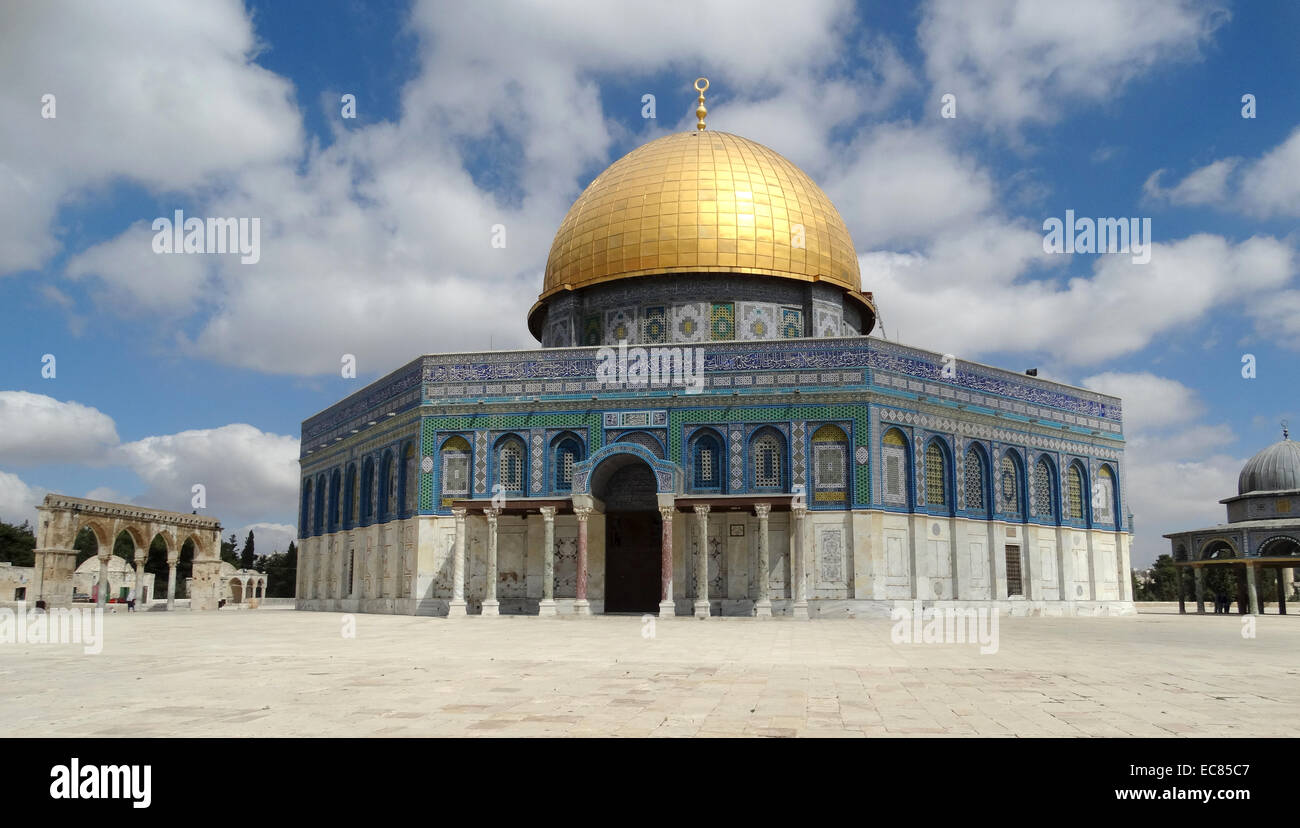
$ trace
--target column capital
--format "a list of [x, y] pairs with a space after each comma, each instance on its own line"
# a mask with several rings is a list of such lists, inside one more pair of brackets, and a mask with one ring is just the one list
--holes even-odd
[[670, 522], [676, 512], [675, 506], [667, 505], [660, 505], [659, 509], [662, 519], [666, 522]]
[[544, 520], [550, 523], [554, 519], [557, 509], [553, 506], [541, 506], [539, 510]]
[[593, 507], [589, 506], [582, 506], [574, 505], [573, 510], [575, 515], [579, 521], [585, 523], [593, 510]]
[[763, 503], [754, 504], [754, 511], [756, 516], [761, 519], [767, 518], [770, 514], [771, 508], [771, 504]]
[[807, 506], [792, 506], [791, 511], [796, 520], [802, 520], [806, 515], [808, 511]]
[[710, 512], [712, 508], [708, 505], [695, 505], [693, 507], [694, 511], [697, 516], [707, 516]]
[[483, 515], [487, 518], [489, 522], [495, 522], [503, 510], [496, 507], [489, 507], [482, 510]]
[[464, 507], [456, 507], [451, 509], [453, 515], [457, 521], [463, 521], [466, 516], [468, 509]]

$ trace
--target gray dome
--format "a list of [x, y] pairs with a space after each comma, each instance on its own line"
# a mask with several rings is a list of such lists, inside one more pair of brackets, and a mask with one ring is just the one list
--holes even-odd
[[1243, 494], [1252, 492], [1300, 489], [1300, 443], [1284, 439], [1259, 452], [1245, 464], [1239, 476], [1238, 493]]

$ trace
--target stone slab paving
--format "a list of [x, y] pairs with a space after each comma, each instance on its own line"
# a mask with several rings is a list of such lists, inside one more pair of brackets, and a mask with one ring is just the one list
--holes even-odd
[[982, 656], [976, 645], [892, 644], [888, 619], [831, 620], [675, 619], [654, 622], [653, 638], [639, 617], [449, 619], [357, 614], [355, 639], [342, 636], [344, 615], [270, 609], [239, 612], [106, 615], [103, 653], [86, 656], [79, 645], [0, 644], [0, 737], [271, 736], [999, 736], [1282, 736], [1300, 711], [1300, 616], [1257, 618], [1256, 639], [1244, 641], [1240, 617], [1151, 614], [1117, 618], [1001, 618], [999, 652]]

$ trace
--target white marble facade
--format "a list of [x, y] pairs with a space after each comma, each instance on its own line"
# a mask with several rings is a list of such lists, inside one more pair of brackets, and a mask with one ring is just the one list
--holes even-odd
[[[814, 510], [795, 521], [793, 512], [773, 511], [768, 519], [769, 585], [773, 615], [792, 614], [797, 595], [800, 545], [791, 524], [801, 523], [802, 548], [809, 551], [803, 570], [810, 617], [886, 616], [895, 603], [922, 600], [926, 606], [995, 606], [1010, 614], [1132, 614], [1128, 533], [868, 510], [844, 511]], [[454, 593], [455, 517], [423, 516], [300, 540], [296, 606], [306, 610], [446, 615]], [[708, 578], [711, 615], [752, 616], [759, 597], [759, 518], [751, 512], [713, 510], [708, 516]], [[505, 514], [497, 518], [497, 598], [501, 614], [537, 614], [543, 594], [544, 517]], [[677, 615], [691, 616], [696, 592], [698, 517], [679, 510], [672, 521], [673, 592]], [[465, 519], [465, 598], [469, 615], [480, 613], [487, 591], [489, 520], [472, 509]], [[578, 520], [573, 514], [554, 517], [554, 593], [557, 614], [574, 613]], [[592, 613], [604, 612], [605, 517], [597, 511], [588, 518], [588, 595]], [[1009, 594], [1008, 550], [1020, 563], [1020, 595]]]

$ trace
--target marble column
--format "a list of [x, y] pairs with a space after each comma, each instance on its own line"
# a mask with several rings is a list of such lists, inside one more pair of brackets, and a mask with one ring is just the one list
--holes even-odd
[[96, 603], [98, 607], [103, 608], [107, 601], [108, 597], [107, 593], [109, 588], [108, 571], [108, 566], [111, 555], [105, 555], [101, 553], [98, 557], [99, 559], [99, 570], [98, 589]]
[[497, 558], [498, 538], [497, 531], [500, 509], [494, 508], [483, 509], [487, 522], [487, 568], [485, 594], [481, 612], [482, 616], [499, 616], [499, 602], [497, 598]]
[[455, 520], [455, 538], [453, 568], [453, 595], [449, 604], [448, 617], [465, 617], [467, 613], [465, 595], [465, 578], [466, 574], [465, 559], [466, 548], [465, 521], [467, 509], [463, 508], [453, 508], [452, 512]]
[[1247, 562], [1245, 566], [1248, 600], [1249, 610], [1250, 614], [1255, 615], [1260, 614], [1260, 609], [1256, 577], [1257, 570], [1255, 565], [1251, 562]]
[[759, 522], [758, 551], [758, 598], [755, 608], [755, 618], [772, 618], [772, 604], [770, 598], [770, 580], [769, 517], [771, 508], [770, 504], [756, 504], [754, 510]]
[[659, 509], [661, 516], [661, 599], [659, 606], [659, 617], [664, 618], [674, 617], [676, 613], [673, 595], [673, 517], [676, 512], [676, 506], [660, 504]]
[[539, 507], [544, 523], [543, 551], [542, 598], [539, 604], [538, 616], [543, 617], [555, 617], [557, 613], [554, 597], [554, 520], [556, 512], [556, 507], [551, 506]]
[[1194, 577], [1195, 588], [1196, 610], [1197, 614], [1205, 614], [1204, 574], [1204, 567], [1195, 567], [1193, 571]]
[[174, 607], [177, 577], [177, 569], [178, 559], [170, 556], [167, 562], [168, 568], [167, 607], [168, 611], [172, 611]]
[[710, 618], [710, 605], [708, 595], [708, 515], [711, 507], [707, 505], [698, 505], [693, 508], [697, 518], [697, 549], [695, 562], [696, 570], [696, 593], [694, 605], [694, 614], [696, 618]]
[[1179, 567], [1174, 570], [1176, 578], [1179, 612], [1181, 614], [1186, 614], [1186, 573], [1184, 568]]
[[584, 506], [574, 505], [574, 512], [578, 522], [577, 554], [576, 595], [574, 606], [574, 614], [588, 616], [592, 614], [590, 605], [587, 597], [588, 539], [588, 519], [593, 509], [591, 506]]
[[792, 577], [795, 581], [794, 600], [792, 607], [792, 616], [796, 619], [805, 620], [809, 619], [809, 611], [807, 595], [807, 570], [806, 560], [808, 551], [804, 541], [804, 521], [807, 511], [806, 507], [793, 506], [791, 511], [793, 519], [793, 530], [795, 541], [795, 566], [792, 566]]
[[137, 610], [144, 609], [144, 572], [143, 568], [145, 560], [145, 552], [137, 549], [135, 553], [135, 584], [136, 606]]

